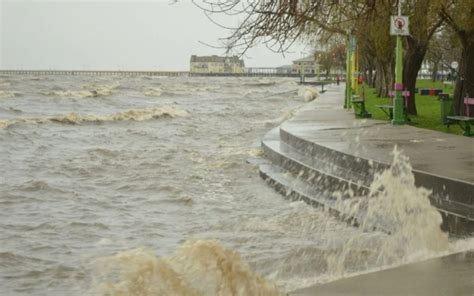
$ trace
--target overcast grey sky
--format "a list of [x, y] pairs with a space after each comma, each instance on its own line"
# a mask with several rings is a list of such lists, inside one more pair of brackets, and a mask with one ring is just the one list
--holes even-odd
[[[209, 21], [200, 9], [194, 6], [190, 0], [182, 0], [170, 6], [170, 0], [158, 0], [145, 2], [135, 1], [120, 2], [108, 0], [86, 1], [59, 0], [55, 1], [31, 0], [0, 0], [0, 69], [135, 69], [188, 70], [190, 55], [223, 54], [223, 50], [210, 48], [198, 41], [216, 45], [218, 37], [225, 37], [228, 32]], [[263, 46], [250, 50], [244, 59], [247, 66], [278, 66], [291, 63], [292, 60], [306, 55], [309, 50], [300, 45], [294, 47], [286, 57], [271, 52]], [[229, 19], [229, 23], [237, 23], [238, 19]]]

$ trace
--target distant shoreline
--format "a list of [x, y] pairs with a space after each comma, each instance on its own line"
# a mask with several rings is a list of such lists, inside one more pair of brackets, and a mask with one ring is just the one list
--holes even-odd
[[[59, 75], [82, 76], [161, 76], [178, 77], [182, 76], [203, 77], [292, 77], [297, 78], [301, 76], [296, 73], [218, 73], [194, 73], [187, 71], [153, 71], [131, 70], [122, 71], [120, 70], [0, 70], [0, 75]], [[305, 77], [312, 78], [318, 76], [315, 74], [306, 74]]]

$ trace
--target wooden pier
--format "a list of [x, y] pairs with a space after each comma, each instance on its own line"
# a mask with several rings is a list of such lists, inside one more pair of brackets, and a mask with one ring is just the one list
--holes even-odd
[[0, 75], [57, 75], [80, 76], [166, 76], [170, 77], [185, 76], [189, 76], [189, 72], [185, 71], [125, 71], [103, 70], [0, 70]]
[[[229, 73], [193, 73], [186, 71], [130, 71], [108, 70], [0, 70], [0, 75], [51, 75], [84, 76], [155, 76], [178, 77], [186, 77], [190, 76], [195, 77], [299, 77], [299, 74], [295, 73], [284, 73], [262, 72]], [[305, 75], [308, 77], [314, 77], [314, 75]]]

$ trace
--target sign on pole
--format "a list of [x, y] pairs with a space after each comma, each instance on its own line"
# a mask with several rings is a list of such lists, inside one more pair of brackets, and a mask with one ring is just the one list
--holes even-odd
[[390, 34], [393, 35], [397, 35], [406, 36], [410, 35], [409, 30], [409, 18], [406, 16], [391, 16], [390, 30]]
[[458, 62], [454, 61], [451, 63], [451, 67], [454, 69], [457, 69], [459, 65]]

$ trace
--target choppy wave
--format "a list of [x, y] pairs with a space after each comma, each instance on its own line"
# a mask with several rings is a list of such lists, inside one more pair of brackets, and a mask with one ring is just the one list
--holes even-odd
[[221, 88], [218, 86], [187, 86], [185, 85], [181, 86], [177, 85], [172, 85], [174, 86], [167, 87], [163, 89], [162, 95], [171, 96], [190, 95], [198, 93], [213, 92], [218, 90]]
[[90, 90], [92, 92], [97, 93], [97, 96], [107, 96], [112, 95], [114, 90], [120, 87], [120, 83], [116, 82], [108, 84], [104, 84], [106, 85], [95, 83], [87, 85], [84, 85], [83, 88], [84, 89]]
[[43, 92], [43, 94], [48, 96], [67, 97], [75, 97], [79, 98], [92, 97], [97, 97], [98, 95], [99, 94], [94, 91], [80, 90], [75, 91], [71, 90], [61, 91], [63, 90], [55, 90], [51, 91]]
[[185, 110], [181, 110], [171, 106], [160, 107], [141, 109], [134, 109], [122, 112], [118, 112], [110, 115], [83, 115], [72, 112], [63, 116], [59, 116], [36, 118], [17, 118], [4, 120], [0, 120], [0, 128], [5, 128], [17, 124], [39, 124], [52, 123], [75, 124], [85, 123], [87, 122], [94, 123], [118, 121], [143, 121], [166, 117], [174, 117], [187, 116], [188, 114]]
[[157, 97], [161, 96], [163, 91], [161, 88], [155, 87], [149, 87], [144, 93], [146, 96]]
[[256, 87], [260, 86], [264, 87], [265, 86], [272, 86], [276, 84], [276, 82], [275, 80], [265, 79], [258, 79], [252, 82], [245, 83], [246, 86], [256, 86]]
[[21, 93], [14, 91], [4, 91], [0, 90], [0, 98], [9, 98], [19, 96], [21, 95]]
[[100, 294], [107, 295], [138, 295], [142, 296], [155, 295], [191, 295], [195, 296], [202, 295], [240, 295], [244, 296], [251, 295], [282, 295], [274, 285], [260, 276], [241, 260], [240, 255], [235, 251], [225, 248], [216, 241], [201, 241], [187, 242], [171, 257], [157, 257], [150, 249], [136, 249], [124, 252], [112, 257], [99, 260], [98, 276], [99, 282], [97, 289]]
[[82, 86], [83, 90], [69, 90], [55, 89], [41, 93], [47, 96], [66, 97], [86, 98], [87, 97], [100, 97], [109, 96], [113, 94], [113, 90], [119, 87], [119, 84], [102, 85], [93, 83], [93, 84], [86, 85]]

